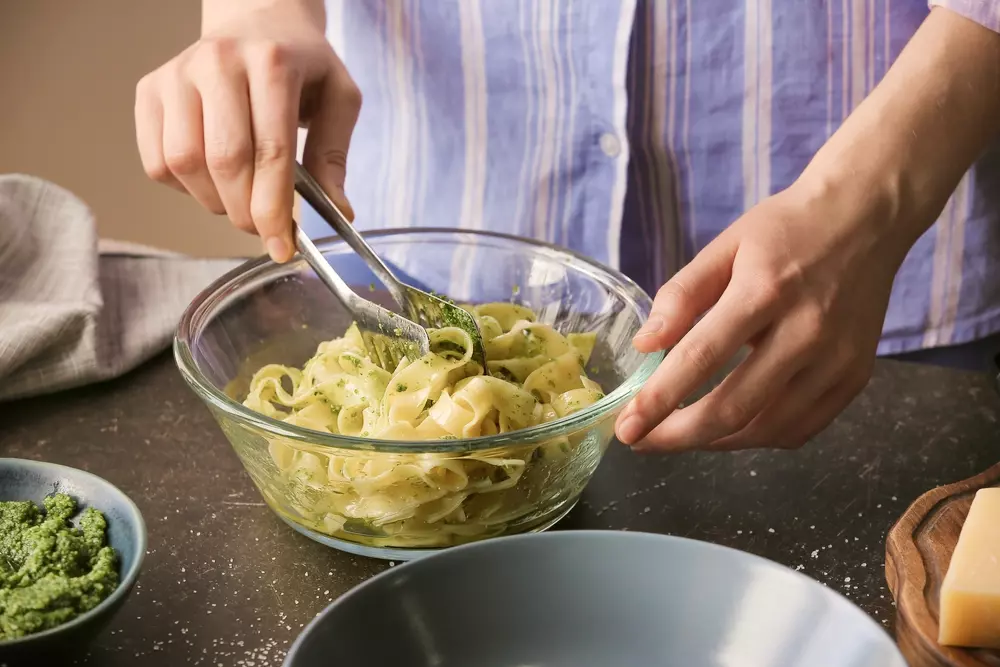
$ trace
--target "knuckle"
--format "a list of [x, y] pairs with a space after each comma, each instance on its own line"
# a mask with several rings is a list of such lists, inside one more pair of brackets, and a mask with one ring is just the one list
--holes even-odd
[[669, 397], [664, 389], [654, 383], [650, 383], [637, 395], [634, 401], [634, 408], [635, 414], [645, 417], [654, 415], [659, 411], [661, 406], [668, 404]]
[[164, 95], [168, 95], [176, 90], [179, 84], [188, 80], [187, 67], [190, 57], [187, 52], [185, 52], [166, 63], [153, 73], [157, 87], [163, 91]]
[[682, 341], [678, 346], [682, 361], [693, 368], [700, 374], [706, 374], [712, 372], [715, 368], [718, 362], [719, 354], [710, 343], [702, 341]]
[[782, 288], [783, 292], [796, 291], [801, 291], [808, 283], [806, 270], [801, 264], [793, 260], [787, 262], [776, 270], [776, 281]]
[[756, 310], [768, 309], [777, 306], [786, 301], [794, 294], [800, 291], [802, 283], [801, 269], [794, 265], [780, 267], [769, 267], [758, 269], [750, 280], [746, 281], [747, 287], [742, 295], [751, 307]]
[[691, 299], [691, 293], [688, 287], [681, 280], [673, 279], [663, 285], [657, 292], [655, 300], [658, 307], [662, 308], [669, 304], [676, 306], [683, 310]]
[[248, 141], [232, 141], [220, 140], [209, 143], [206, 149], [206, 163], [210, 171], [225, 175], [234, 175], [240, 172], [245, 167], [249, 166], [254, 158], [254, 153], [253, 149]]
[[814, 304], [810, 304], [803, 309], [800, 315], [800, 320], [798, 324], [799, 330], [803, 338], [810, 341], [818, 341], [824, 334], [826, 327], [826, 312], [819, 306]]
[[323, 151], [319, 156], [320, 162], [326, 166], [335, 167], [341, 170], [346, 170], [347, 162], [347, 153], [344, 149], [338, 148], [331, 148]]
[[773, 275], [766, 275], [751, 283], [741, 296], [751, 311], [757, 312], [771, 308], [781, 302], [785, 292], [785, 288], [780, 278]]
[[202, 59], [215, 63], [223, 62], [235, 57], [237, 46], [236, 42], [233, 38], [219, 36], [202, 39], [198, 44], [195, 51], [195, 58]]
[[738, 431], [748, 425], [753, 415], [749, 406], [744, 402], [731, 397], [721, 402], [717, 407], [717, 419], [721, 426], [722, 426], [730, 432]]
[[363, 95], [360, 88], [352, 78], [348, 77], [342, 85], [341, 92], [342, 104], [356, 112], [361, 109], [363, 101]]
[[154, 94], [155, 88], [155, 73], [149, 73], [140, 78], [136, 85], [135, 95], [137, 100], [150, 97]]
[[251, 50], [252, 56], [256, 65], [268, 72], [273, 73], [278, 73], [286, 71], [289, 67], [291, 58], [290, 50], [284, 45], [278, 42], [271, 40], [261, 40], [252, 45]]
[[163, 182], [170, 180], [171, 176], [171, 171], [164, 162], [159, 160], [154, 162], [144, 163], [144, 170], [148, 177], [154, 181]]
[[261, 202], [255, 201], [251, 203], [250, 217], [256, 229], [263, 231], [276, 229], [281, 226], [283, 218], [290, 218], [290, 211], [284, 212], [280, 209], [276, 202], [272, 201]]
[[185, 176], [194, 174], [200, 171], [204, 162], [204, 157], [199, 149], [194, 146], [186, 146], [170, 149], [165, 148], [164, 155], [165, 163], [171, 173], [181, 176]]
[[284, 141], [272, 139], [259, 139], [255, 142], [254, 149], [254, 162], [256, 167], [261, 168], [267, 168], [291, 159], [291, 151], [289, 145]]

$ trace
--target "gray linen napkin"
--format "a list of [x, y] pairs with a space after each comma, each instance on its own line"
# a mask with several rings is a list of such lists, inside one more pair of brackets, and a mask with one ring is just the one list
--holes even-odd
[[128, 244], [98, 241], [93, 215], [79, 199], [58, 186], [27, 175], [0, 175], [0, 401], [51, 392], [120, 376], [168, 347], [181, 313], [195, 295], [214, 279], [241, 262], [237, 260], [196, 259]]

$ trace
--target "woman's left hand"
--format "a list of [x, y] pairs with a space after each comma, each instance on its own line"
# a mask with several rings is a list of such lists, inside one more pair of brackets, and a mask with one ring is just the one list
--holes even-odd
[[[711, 243], [657, 292], [650, 318], [633, 341], [642, 353], [671, 348], [661, 365], [616, 422], [618, 439], [637, 450], [735, 449], [759, 447], [797, 448], [828, 424], [864, 388], [870, 377], [893, 279], [909, 245], [888, 223], [894, 212], [890, 203], [849, 196], [832, 186], [817, 187], [802, 181], [753, 207]], [[744, 345], [751, 349], [749, 356], [713, 391], [690, 406], [679, 408], [680, 403], [736, 355]]]
[[[668, 450], [799, 446], [828, 424], [868, 382], [894, 276], [912, 244], [929, 228], [969, 167], [999, 133], [1000, 101], [996, 83], [1000, 78], [1000, 35], [952, 11], [935, 7], [883, 79], [818, 152], [795, 184], [751, 209], [710, 244], [658, 292], [650, 319], [633, 343], [642, 352], [672, 348], [651, 379], [619, 417], [616, 430], [620, 440], [638, 449]], [[689, 407], [677, 409], [681, 402], [746, 345], [751, 354], [712, 392]]]

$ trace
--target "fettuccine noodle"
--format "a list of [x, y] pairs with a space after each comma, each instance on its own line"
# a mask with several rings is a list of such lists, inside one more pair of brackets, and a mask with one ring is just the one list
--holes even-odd
[[[253, 377], [245, 406], [290, 424], [334, 434], [392, 440], [415, 441], [479, 437], [510, 432], [547, 422], [587, 407], [603, 397], [602, 389], [584, 371], [596, 341], [593, 333], [560, 334], [549, 325], [538, 323], [532, 310], [512, 304], [494, 303], [470, 308], [482, 332], [489, 374], [473, 361], [470, 334], [459, 328], [430, 329], [431, 353], [413, 362], [404, 361], [391, 373], [371, 361], [356, 326], [352, 325], [343, 337], [320, 343], [315, 355], [301, 369], [275, 364], [260, 368]], [[573, 444], [564, 439], [537, 447], [506, 448], [460, 455], [428, 453], [399, 454], [369, 453], [352, 450], [304, 450], [272, 439], [269, 450], [272, 461], [289, 481], [306, 491], [296, 494], [296, 511], [325, 532], [335, 534], [349, 522], [363, 524], [377, 535], [394, 536], [394, 544], [430, 545], [449, 542], [450, 535], [473, 535], [505, 521], [517, 510], [500, 501], [498, 493], [515, 487], [536, 458], [564, 456]]]

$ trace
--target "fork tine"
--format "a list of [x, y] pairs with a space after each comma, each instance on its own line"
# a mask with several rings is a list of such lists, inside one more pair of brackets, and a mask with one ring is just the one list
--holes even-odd
[[382, 367], [390, 372], [394, 372], [398, 364], [393, 351], [392, 346], [388, 344], [384, 337], [380, 336], [378, 337], [379, 353], [382, 363]]
[[[407, 342], [379, 332], [375, 332], [359, 326], [365, 346], [372, 360], [387, 371], [394, 372], [404, 357], [408, 356], [410, 349]], [[421, 354], [418, 349], [414, 354]]]

